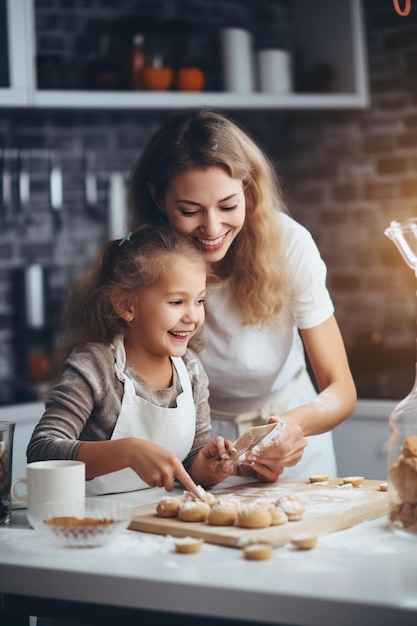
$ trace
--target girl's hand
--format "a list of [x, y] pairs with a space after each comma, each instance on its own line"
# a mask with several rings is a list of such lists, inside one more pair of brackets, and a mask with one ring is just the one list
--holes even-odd
[[234, 473], [234, 466], [230, 463], [228, 454], [235, 452], [232, 442], [220, 436], [218, 436], [206, 444], [197, 454], [192, 464], [191, 474], [195, 481], [205, 487], [215, 485]]
[[296, 465], [301, 459], [308, 441], [303, 435], [301, 428], [296, 423], [288, 422], [277, 417], [271, 417], [268, 423], [278, 423], [282, 425], [277, 435], [265, 446], [260, 445], [247, 452], [242, 465], [249, 467], [256, 473], [259, 480], [267, 482], [275, 482], [282, 473], [284, 468]]
[[177, 479], [184, 487], [187, 490], [194, 494], [198, 499], [202, 499], [201, 491], [197, 486], [191, 477], [186, 471], [181, 461], [171, 452], [167, 449], [163, 447], [153, 443], [138, 439], [130, 439], [131, 453], [131, 459], [130, 466], [139, 476], [139, 477], [151, 487], [163, 487], [170, 493], [174, 488], [174, 480]]

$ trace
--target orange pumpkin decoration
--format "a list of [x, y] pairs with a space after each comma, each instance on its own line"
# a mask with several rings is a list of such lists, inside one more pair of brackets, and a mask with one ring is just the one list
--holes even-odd
[[174, 78], [174, 74], [172, 69], [168, 67], [154, 67], [148, 66], [144, 68], [143, 73], [144, 84], [147, 89], [155, 91], [166, 91], [172, 86]]
[[180, 69], [177, 74], [177, 86], [180, 91], [186, 91], [191, 92], [196, 91], [200, 91], [204, 88], [206, 80], [205, 74], [200, 68], [196, 67], [186, 67]]
[[50, 356], [48, 354], [41, 352], [35, 352], [28, 355], [27, 366], [27, 376], [29, 380], [36, 381], [42, 381], [46, 380], [50, 378], [52, 374], [52, 364]]

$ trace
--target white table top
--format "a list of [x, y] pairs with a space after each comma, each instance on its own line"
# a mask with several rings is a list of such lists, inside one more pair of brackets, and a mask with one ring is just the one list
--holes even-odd
[[[360, 524], [353, 528], [320, 537], [317, 547], [310, 551], [298, 551], [289, 545], [277, 549], [269, 561], [246, 561], [241, 550], [204, 543], [200, 554], [182, 555], [174, 552], [173, 538], [127, 530], [112, 543], [100, 548], [74, 549], [56, 547], [30, 529], [25, 520], [25, 511], [13, 511], [11, 526], [0, 529], [0, 592], [45, 598], [179, 613], [255, 621], [259, 623], [301, 624], [305, 626], [345, 626], [372, 624], [383, 626], [415, 625], [417, 621], [417, 540], [392, 533], [387, 527], [385, 516]], [[160, 488], [116, 496], [138, 504], [157, 502], [166, 492]]]

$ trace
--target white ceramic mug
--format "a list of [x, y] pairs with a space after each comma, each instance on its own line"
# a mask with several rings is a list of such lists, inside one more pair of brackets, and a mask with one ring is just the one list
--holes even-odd
[[[26, 503], [29, 512], [38, 506], [45, 503], [59, 500], [74, 501], [79, 501], [85, 498], [85, 463], [80, 461], [66, 460], [50, 460], [48, 461], [40, 461], [31, 463], [26, 466], [26, 478], [19, 478], [13, 482], [11, 490], [12, 496], [16, 501]], [[26, 484], [26, 495], [20, 495], [16, 489], [19, 484]]]

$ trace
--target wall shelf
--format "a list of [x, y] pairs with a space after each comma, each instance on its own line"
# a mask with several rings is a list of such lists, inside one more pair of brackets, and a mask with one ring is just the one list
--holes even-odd
[[6, 0], [7, 19], [9, 38], [9, 48], [10, 89], [0, 89], [0, 107], [18, 107], [72, 109], [184, 109], [204, 106], [223, 109], [349, 109], [362, 108], [369, 105], [369, 94], [362, 0], [294, 0], [296, 30], [294, 34], [295, 42], [309, 62], [313, 64], [323, 60], [334, 67], [337, 78], [337, 88], [331, 93], [301, 93], [275, 94], [256, 92], [245, 94], [226, 92], [207, 92], [189, 93], [167, 92], [95, 91], [71, 90], [41, 90], [36, 87], [36, 42], [34, 13], [35, 9], [34, 0]]
[[122, 92], [110, 92], [102, 91], [98, 94], [88, 91], [48, 91], [35, 91], [31, 97], [31, 105], [35, 107], [48, 108], [87, 108], [134, 109], [175, 109], [205, 107], [214, 107], [232, 109], [325, 109], [360, 108], [367, 105], [367, 99], [355, 94], [289, 94], [281, 95], [256, 93], [248, 94], [241, 94], [212, 92], [190, 93], [184, 94], [173, 92], [168, 94], [156, 92], [133, 93], [128, 91]]

